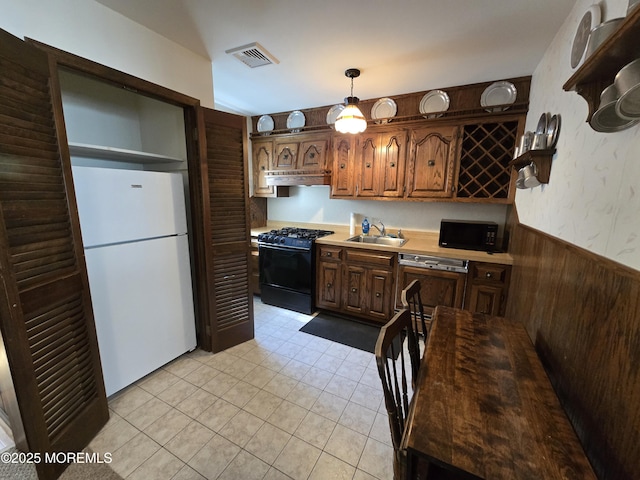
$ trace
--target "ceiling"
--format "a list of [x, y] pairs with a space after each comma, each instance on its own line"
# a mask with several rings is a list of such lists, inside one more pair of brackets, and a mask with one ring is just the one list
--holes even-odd
[[[349, 94], [350, 82], [344, 75], [346, 68], [359, 68], [362, 73], [354, 82], [354, 94], [362, 100], [532, 74], [548, 46], [571, 10], [576, 0], [306, 0], [95, 0], [198, 54], [212, 60], [215, 108], [247, 115], [282, 112], [339, 103]], [[224, 51], [257, 41], [279, 60], [278, 64], [250, 68]]]

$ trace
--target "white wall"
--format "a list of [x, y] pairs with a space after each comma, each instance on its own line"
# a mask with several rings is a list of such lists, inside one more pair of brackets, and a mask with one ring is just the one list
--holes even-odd
[[290, 196], [283, 198], [268, 198], [268, 220], [340, 225], [349, 225], [351, 211], [360, 215], [360, 219], [365, 215], [370, 219], [380, 220], [387, 226], [395, 229], [400, 228], [408, 230], [439, 231], [441, 218], [493, 221], [503, 225], [506, 219], [507, 207], [503, 205], [485, 205], [461, 203], [360, 200], [329, 199], [329, 186], [316, 186], [312, 187], [290, 187]]
[[[575, 92], [565, 92], [562, 86], [573, 73], [570, 64], [570, 52], [577, 24], [594, 0], [578, 0], [573, 10], [556, 36], [533, 75], [527, 130], [534, 130], [542, 112], [560, 113], [562, 117], [562, 125], [556, 154], [553, 159], [550, 183], [534, 190], [519, 190], [515, 199], [520, 222], [640, 271], [640, 125], [618, 133], [597, 133], [585, 122], [588, 110], [586, 101]], [[603, 6], [603, 20], [625, 16], [628, 4], [628, 0], [607, 0], [599, 3]]]
[[198, 99], [203, 106], [213, 108], [213, 85], [211, 61], [190, 51], [92, 0], [0, 0], [0, 27], [18, 37], [29, 37], [64, 50]]

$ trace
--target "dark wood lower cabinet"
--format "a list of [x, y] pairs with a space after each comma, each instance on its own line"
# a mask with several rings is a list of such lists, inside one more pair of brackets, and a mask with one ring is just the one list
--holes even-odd
[[317, 250], [317, 259], [316, 307], [336, 310], [340, 308], [341, 302], [341, 278], [341, 259], [342, 249], [334, 247], [320, 246]]
[[378, 323], [386, 323], [391, 317], [394, 310], [393, 297], [397, 260], [397, 254], [392, 252], [325, 246], [317, 245], [316, 266], [317, 276], [316, 303], [317, 307], [347, 314]]
[[512, 266], [478, 262], [470, 262], [467, 284], [467, 290], [464, 305], [465, 309], [474, 312], [503, 316], [505, 312], [508, 289], [511, 270]]
[[401, 297], [401, 291], [414, 280], [419, 280], [421, 288], [421, 298], [425, 314], [431, 315], [433, 310], [437, 305], [441, 305], [458, 308], [462, 308], [464, 298], [466, 278], [467, 274], [438, 270], [432, 270], [425, 268], [418, 268], [410, 266], [400, 265], [398, 271], [398, 277], [396, 297], [396, 308], [402, 308]]
[[343, 266], [343, 274], [345, 281], [345, 286], [342, 297], [342, 307], [345, 312], [363, 316], [367, 311], [366, 292], [367, 269], [360, 265], [350, 265], [348, 264]]
[[316, 294], [315, 303], [318, 308], [339, 312], [379, 323], [386, 323], [395, 311], [402, 308], [401, 291], [415, 279], [421, 282], [421, 297], [426, 315], [431, 315], [434, 308], [438, 305], [465, 309], [474, 312], [496, 315], [504, 315], [510, 278], [511, 266], [507, 265], [481, 262], [469, 262], [469, 273], [461, 273], [402, 265], [398, 265], [398, 255], [392, 252], [324, 245], [316, 245]]

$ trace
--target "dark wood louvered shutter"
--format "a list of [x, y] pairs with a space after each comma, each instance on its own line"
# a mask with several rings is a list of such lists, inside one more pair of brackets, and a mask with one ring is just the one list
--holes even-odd
[[203, 108], [206, 137], [207, 172], [209, 195], [211, 255], [208, 278], [210, 291], [211, 335], [212, 351], [217, 352], [251, 339], [254, 335], [252, 295], [249, 288], [250, 248], [249, 207], [246, 153], [246, 121], [244, 117]]
[[[3, 381], [11, 377], [8, 411], [18, 447], [33, 452], [73, 452], [82, 450], [108, 419], [108, 413], [75, 201], [57, 77], [50, 66], [48, 56], [0, 29], [0, 264], [3, 294], [0, 303], [0, 325], [8, 368], [2, 371]], [[40, 462], [36, 466], [40, 479], [57, 478], [64, 468], [61, 464]]]

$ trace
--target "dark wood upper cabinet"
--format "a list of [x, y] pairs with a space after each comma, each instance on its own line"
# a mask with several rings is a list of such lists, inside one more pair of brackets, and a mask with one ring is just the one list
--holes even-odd
[[[358, 135], [340, 134], [326, 123], [326, 113], [330, 106], [312, 108], [304, 111], [308, 121], [302, 132], [294, 133], [286, 128], [287, 112], [271, 114], [276, 126], [268, 135], [256, 133], [251, 135], [254, 152], [253, 178], [254, 195], [274, 196], [273, 186], [282, 185], [304, 185], [331, 184], [330, 198], [353, 198], [395, 201], [425, 201], [500, 204], [512, 204], [515, 198], [517, 172], [511, 163], [517, 138], [523, 133], [528, 105], [531, 76], [508, 79], [518, 92], [514, 104], [487, 109], [481, 105], [482, 93], [493, 84], [489, 82], [443, 88], [450, 98], [450, 109], [441, 113], [424, 115], [419, 112], [420, 100], [430, 92], [416, 92], [392, 97], [398, 106], [398, 115], [387, 122], [370, 121], [366, 130]], [[309, 175], [307, 170], [323, 171], [312, 160], [323, 157], [321, 144], [328, 142], [326, 168], [320, 182], [317, 175]], [[361, 101], [361, 110], [367, 112], [377, 99]], [[312, 137], [316, 140], [315, 148], [308, 149], [305, 142]], [[264, 173], [268, 162], [272, 164], [272, 174]], [[267, 137], [274, 147], [270, 150], [266, 149]], [[295, 180], [288, 175], [296, 165]], [[259, 116], [252, 117], [255, 132]]]
[[404, 171], [407, 142], [407, 131], [403, 129], [384, 132], [367, 132], [357, 137], [357, 148], [355, 154], [355, 163], [358, 173], [356, 180], [356, 197], [402, 197], [404, 184]]
[[447, 126], [445, 127], [431, 127], [415, 129], [411, 132], [411, 149], [408, 164], [408, 175], [407, 196], [411, 198], [430, 197], [452, 197], [454, 192], [453, 185], [455, 164], [458, 142], [459, 127], [455, 126]]
[[332, 149], [333, 157], [333, 161], [331, 187], [331, 198], [352, 197], [355, 191], [355, 183], [354, 178], [355, 162], [354, 158], [355, 154], [355, 144], [356, 138], [352, 135], [334, 135]]

